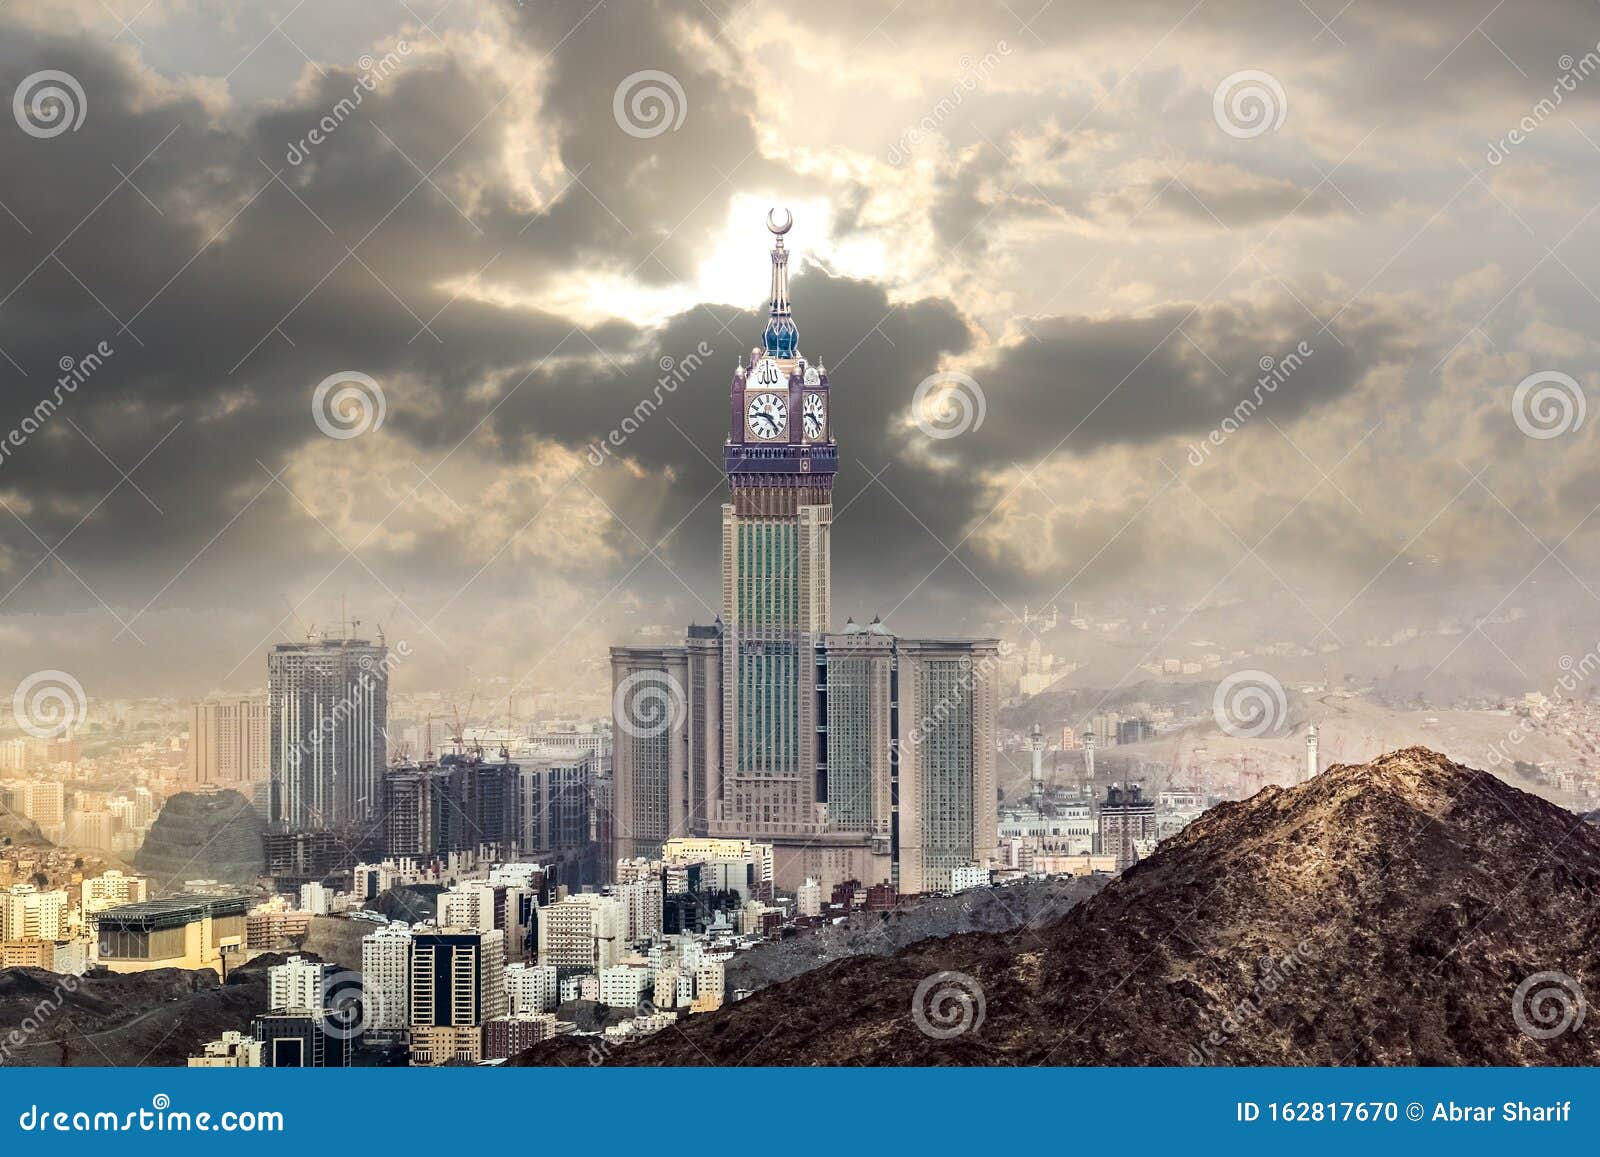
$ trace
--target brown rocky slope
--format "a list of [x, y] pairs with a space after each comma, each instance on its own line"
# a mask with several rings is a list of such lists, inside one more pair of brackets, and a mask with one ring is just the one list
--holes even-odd
[[[1216, 807], [1111, 885], [1049, 926], [923, 941], [889, 958], [846, 959], [605, 1055], [606, 1063], [638, 1065], [1209, 1064], [1430, 1065], [1600, 1064], [1600, 1023], [1584, 1023], [1582, 994], [1600, 995], [1600, 831], [1568, 812], [1423, 748], [1410, 748], [1362, 765], [1337, 765], [1308, 783]], [[592, 1057], [584, 1042], [568, 1039], [530, 1050], [519, 1064], [587, 1064]]]

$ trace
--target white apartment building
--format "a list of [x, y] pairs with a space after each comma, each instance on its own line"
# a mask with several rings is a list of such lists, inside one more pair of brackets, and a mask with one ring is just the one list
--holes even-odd
[[664, 923], [664, 893], [662, 879], [658, 876], [647, 875], [630, 882], [616, 885], [615, 894], [625, 903], [627, 910], [627, 939], [632, 943], [660, 936]]
[[820, 916], [822, 909], [822, 891], [820, 883], [815, 878], [808, 878], [796, 889], [797, 913], [801, 916]]
[[956, 866], [951, 869], [951, 893], [958, 893], [978, 887], [990, 885], [991, 880], [990, 871], [987, 867], [977, 866]]
[[553, 965], [510, 964], [505, 970], [505, 982], [508, 1006], [513, 1016], [545, 1013], [555, 1009], [559, 1002], [558, 969]]
[[262, 1067], [263, 1043], [236, 1031], [229, 1030], [223, 1033], [220, 1039], [203, 1044], [201, 1055], [188, 1057], [187, 1066], [191, 1068], [225, 1068]]
[[403, 1032], [409, 1025], [412, 931], [404, 924], [391, 924], [365, 935], [362, 944], [362, 970], [365, 1014], [369, 1031], [385, 1033]]
[[64, 890], [42, 891], [32, 884], [17, 884], [0, 894], [0, 940], [63, 940], [68, 935], [68, 907], [67, 894]]
[[297, 956], [292, 956], [283, 964], [268, 968], [269, 988], [268, 1011], [295, 1010], [319, 1011], [326, 1007], [328, 978], [333, 969], [331, 964], [309, 961]]
[[148, 880], [141, 876], [129, 876], [117, 870], [108, 870], [100, 876], [84, 879], [82, 887], [82, 905], [85, 916], [121, 905], [142, 902], [148, 899]]
[[648, 968], [620, 965], [601, 970], [599, 976], [599, 1001], [609, 1007], [624, 1008], [637, 1008], [650, 988], [650, 974]]
[[721, 962], [711, 961], [704, 961], [697, 966], [694, 972], [694, 998], [697, 1003], [713, 1001], [719, 1008], [725, 997], [725, 967]]
[[539, 964], [604, 969], [614, 965], [625, 943], [628, 923], [627, 905], [620, 897], [584, 893], [571, 896], [540, 909], [538, 924], [538, 960]]
[[329, 915], [332, 911], [333, 892], [320, 882], [308, 882], [300, 886], [300, 910], [316, 915]]

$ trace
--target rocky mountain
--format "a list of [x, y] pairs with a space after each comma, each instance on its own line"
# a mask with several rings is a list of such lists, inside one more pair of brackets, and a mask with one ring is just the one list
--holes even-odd
[[126, 975], [99, 973], [77, 979], [30, 968], [0, 971], [0, 1066], [182, 1066], [201, 1044], [230, 1029], [248, 1029], [252, 1015], [268, 1003], [265, 969], [238, 972], [222, 985], [216, 972], [161, 969]]
[[726, 969], [727, 988], [756, 990], [798, 976], [838, 960], [862, 955], [889, 956], [922, 939], [971, 932], [1007, 932], [1028, 924], [1035, 928], [1054, 923], [1071, 907], [1099, 891], [1107, 881], [1102, 877], [1028, 880], [998, 888], [977, 888], [958, 895], [918, 898], [901, 903], [891, 912], [858, 912], [839, 922], [764, 944], [735, 956]]
[[181, 889], [187, 879], [213, 879], [226, 883], [248, 885], [264, 870], [264, 821], [242, 794], [229, 790], [210, 792], [184, 792], [168, 798], [135, 859], [136, 867], [151, 878], [153, 891], [163, 895]]
[[[1137, 866], [1051, 925], [922, 941], [889, 957], [844, 959], [606, 1055], [607, 1063], [637, 1065], [1055, 1064], [1060, 1065], [1600, 1065], [1600, 1025], [1585, 1021], [1585, 994], [1600, 995], [1600, 831], [1580, 817], [1423, 748], [1409, 748], [1361, 765], [1339, 765], [1292, 789], [1267, 788], [1249, 800], [1215, 807]], [[560, 1040], [523, 1054], [525, 1064], [588, 1064], [592, 1058], [579, 1040]]]

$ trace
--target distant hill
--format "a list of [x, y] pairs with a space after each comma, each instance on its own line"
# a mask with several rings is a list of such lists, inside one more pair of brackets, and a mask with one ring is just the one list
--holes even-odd
[[264, 870], [264, 822], [244, 796], [230, 789], [211, 793], [186, 792], [168, 798], [134, 860], [136, 868], [151, 878], [152, 890], [163, 895], [180, 889], [186, 879], [214, 879], [224, 883], [250, 885]]
[[35, 847], [48, 847], [53, 846], [34, 822], [14, 813], [0, 809], [0, 847], [16, 846]]
[[[858, 957], [839, 961], [606, 1055], [606, 1063], [633, 1065], [913, 1065], [940, 1064], [1168, 1065], [1600, 1065], [1600, 1025], [1583, 1021], [1584, 998], [1600, 992], [1600, 831], [1578, 816], [1424, 748], [1408, 748], [1364, 764], [1335, 766], [1294, 789], [1267, 787], [1249, 800], [1216, 806], [1124, 875], [1047, 927], [925, 940], [888, 958]], [[591, 1059], [576, 1043], [558, 1040], [523, 1053], [522, 1064], [585, 1064]]]

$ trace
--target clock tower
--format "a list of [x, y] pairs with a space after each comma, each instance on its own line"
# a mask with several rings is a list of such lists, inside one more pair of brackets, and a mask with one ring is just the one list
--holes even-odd
[[802, 356], [789, 298], [785, 236], [793, 224], [789, 211], [771, 211], [766, 222], [773, 236], [769, 314], [760, 345], [739, 361], [732, 380], [729, 436], [723, 448], [730, 500], [722, 506], [723, 642], [723, 769], [712, 827], [724, 832], [781, 841], [820, 835], [825, 823], [825, 753], [816, 694], [823, 637], [829, 629], [831, 495], [837, 464], [826, 370]]

